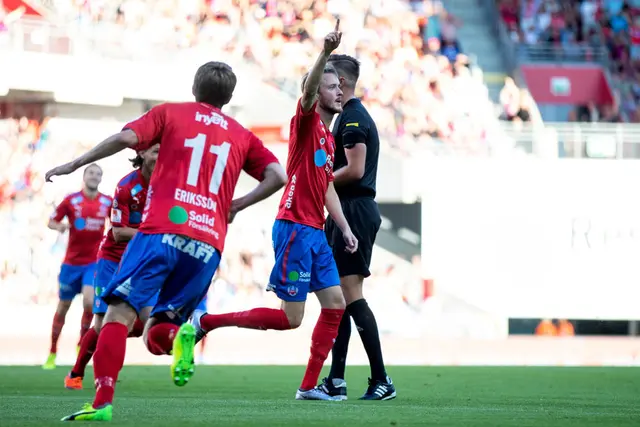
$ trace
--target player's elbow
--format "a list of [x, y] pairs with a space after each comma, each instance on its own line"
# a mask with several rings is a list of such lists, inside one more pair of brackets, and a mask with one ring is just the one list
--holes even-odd
[[284, 169], [279, 163], [273, 163], [268, 165], [265, 171], [264, 175], [264, 179], [269, 181], [273, 186], [274, 188], [279, 189], [285, 186], [287, 182], [288, 178]]
[[122, 243], [126, 241], [126, 240], [123, 235], [122, 230], [121, 228], [117, 227], [112, 227], [112, 232], [114, 240], [117, 243]]
[[57, 222], [52, 219], [50, 219], [47, 225], [49, 229], [58, 231], [58, 222]]
[[301, 100], [301, 105], [302, 111], [306, 113], [310, 112], [316, 100], [316, 96], [317, 88], [315, 88], [313, 92], [311, 92], [306, 89], [303, 93]]
[[354, 180], [359, 180], [363, 178], [365, 169], [363, 164], [355, 166], [351, 170], [351, 178]]
[[124, 130], [115, 135], [115, 139], [126, 148], [132, 148], [136, 146], [139, 142], [138, 137], [135, 132], [129, 129], [124, 129]]

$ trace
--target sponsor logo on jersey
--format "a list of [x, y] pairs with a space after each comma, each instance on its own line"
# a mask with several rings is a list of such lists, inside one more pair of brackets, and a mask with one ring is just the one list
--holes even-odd
[[192, 239], [172, 234], [163, 234], [162, 243], [170, 246], [180, 251], [206, 263], [210, 261], [216, 250], [211, 246], [205, 243]]
[[333, 160], [332, 155], [328, 153], [323, 149], [318, 149], [314, 154], [314, 162], [317, 167], [324, 167], [326, 173], [329, 174], [333, 171], [333, 167], [334, 163]]
[[190, 211], [189, 214], [189, 222], [193, 222], [207, 225], [211, 227], [214, 227], [215, 222], [215, 218], [206, 214], [207, 213], [198, 214], [198, 213], [194, 211]]
[[171, 222], [178, 225], [182, 225], [185, 224], [194, 229], [205, 232], [213, 236], [217, 239], [219, 239], [219, 233], [213, 229], [215, 222], [215, 218], [205, 213], [200, 213], [193, 211], [187, 212], [182, 206], [173, 206], [169, 211], [168, 217]]
[[131, 190], [131, 194], [132, 196], [136, 196], [138, 194], [142, 191], [143, 191], [143, 187], [139, 184], [136, 184]]
[[291, 178], [291, 183], [288, 189], [287, 190], [287, 197], [285, 201], [285, 208], [290, 209], [292, 205], [293, 197], [295, 192], [295, 188], [297, 179], [295, 173]]
[[208, 126], [213, 125], [217, 125], [226, 130], [228, 130], [228, 123], [226, 119], [221, 115], [213, 111], [210, 115], [202, 114], [200, 112], [196, 112], [195, 119], [196, 122], [202, 123]]
[[88, 231], [95, 231], [104, 230], [105, 220], [104, 218], [94, 218], [88, 217], [90, 218], [86, 218], [85, 223], [83, 230]]
[[114, 223], [121, 223], [122, 219], [122, 211], [118, 209], [114, 208], [113, 207], [111, 214], [111, 222]]

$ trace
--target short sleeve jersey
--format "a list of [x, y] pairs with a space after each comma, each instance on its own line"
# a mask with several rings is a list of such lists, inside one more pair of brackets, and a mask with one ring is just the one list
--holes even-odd
[[377, 128], [373, 120], [359, 99], [353, 97], [343, 107], [343, 111], [336, 120], [333, 131], [336, 143], [336, 150], [334, 171], [348, 165], [345, 150], [352, 149], [357, 144], [365, 144], [367, 148], [366, 155], [364, 173], [360, 179], [343, 185], [337, 186], [336, 190], [341, 199], [360, 197], [376, 197], [376, 184], [380, 144]]
[[69, 239], [65, 257], [63, 263], [71, 265], [86, 265], [96, 262], [98, 249], [104, 234], [105, 221], [109, 214], [112, 203], [111, 197], [98, 192], [95, 198], [89, 198], [81, 191], [67, 196], [56, 208], [50, 218], [59, 223], [66, 217], [69, 223]]
[[98, 256], [99, 259], [105, 259], [119, 263], [126, 248], [128, 242], [116, 242], [114, 237], [113, 230], [114, 227], [127, 227], [136, 229], [141, 225], [143, 211], [146, 201], [146, 197], [148, 184], [142, 175], [141, 171], [138, 169], [128, 174], [120, 180], [116, 187], [110, 219], [111, 227], [104, 238], [102, 242]]
[[309, 112], [304, 112], [299, 99], [295, 116], [291, 119], [287, 166], [288, 182], [281, 200], [277, 218], [321, 229], [325, 226], [325, 198], [329, 183], [333, 181], [333, 169], [335, 144], [333, 136], [323, 123], [319, 115], [315, 110], [315, 103]]
[[148, 234], [179, 234], [209, 244], [222, 252], [227, 229], [229, 212], [236, 184], [242, 170], [260, 181], [267, 165], [278, 162], [276, 158], [255, 135], [218, 109], [203, 103], [190, 102], [186, 103], [170, 103], [157, 106], [124, 127], [136, 133], [139, 142], [135, 150], [147, 149], [156, 143], [160, 144], [158, 157], [150, 183], [141, 224], [138, 231]]

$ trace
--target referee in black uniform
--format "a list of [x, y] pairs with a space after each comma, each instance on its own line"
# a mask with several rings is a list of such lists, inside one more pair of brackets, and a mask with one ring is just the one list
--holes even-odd
[[351, 331], [351, 316], [355, 322], [370, 362], [371, 372], [368, 389], [361, 399], [368, 400], [388, 400], [396, 397], [395, 387], [385, 370], [376, 320], [363, 295], [363, 280], [371, 274], [369, 270], [374, 242], [381, 223], [381, 219], [377, 204], [374, 199], [376, 194], [376, 180], [379, 152], [379, 139], [376, 126], [369, 114], [354, 93], [360, 70], [360, 63], [353, 56], [332, 54], [328, 61], [338, 72], [343, 94], [343, 111], [334, 122], [333, 133], [336, 143], [334, 167], [334, 185], [339, 196], [344, 214], [359, 243], [357, 252], [353, 254], [346, 253], [341, 231], [330, 217], [326, 221], [325, 232], [334, 254], [340, 276], [341, 285], [347, 305], [332, 352], [332, 364], [330, 376], [324, 379], [319, 388], [329, 395], [346, 400], [345, 365]]

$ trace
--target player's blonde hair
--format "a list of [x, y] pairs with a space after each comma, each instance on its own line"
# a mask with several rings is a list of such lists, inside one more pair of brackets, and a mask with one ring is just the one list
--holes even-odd
[[[323, 75], [324, 74], [328, 73], [333, 74], [339, 77], [339, 75], [337, 71], [333, 66], [329, 65], [326, 65], [323, 71]], [[304, 92], [304, 88], [306, 83], [309, 76], [309, 72], [307, 72], [302, 78], [301, 83], [301, 87], [300, 85], [301, 92]]]

